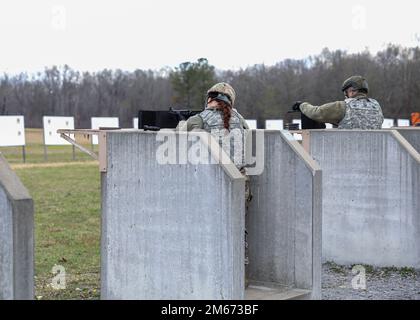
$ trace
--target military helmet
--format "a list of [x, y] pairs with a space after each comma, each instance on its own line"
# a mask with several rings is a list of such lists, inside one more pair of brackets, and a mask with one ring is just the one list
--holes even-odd
[[227, 103], [232, 107], [233, 107], [235, 101], [236, 95], [235, 91], [232, 86], [227, 83], [223, 82], [221, 82], [212, 86], [207, 92], [207, 97], [210, 97], [214, 99], [223, 101]]
[[361, 76], [353, 76], [344, 81], [344, 82], [342, 86], [342, 90], [343, 92], [347, 90], [347, 89], [351, 87], [356, 90], [366, 91], [364, 92], [368, 93], [369, 89], [368, 84], [365, 78]]

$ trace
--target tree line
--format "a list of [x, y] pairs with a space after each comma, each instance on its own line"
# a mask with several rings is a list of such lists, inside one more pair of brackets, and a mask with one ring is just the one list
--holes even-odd
[[351, 75], [357, 74], [364, 75], [368, 80], [372, 97], [378, 100], [382, 106], [385, 117], [394, 118], [409, 118], [411, 112], [420, 111], [420, 47], [409, 48], [390, 45], [373, 56], [369, 51], [355, 54], [350, 54], [340, 50], [334, 51], [325, 48], [320, 54], [303, 59], [287, 59], [272, 66], [260, 64], [237, 70], [219, 71], [204, 58], [191, 62], [182, 63], [178, 67], [159, 70], [136, 70], [132, 72], [106, 69], [99, 72], [81, 72], [73, 69], [66, 65], [62, 67], [53, 66], [35, 74], [22, 73], [15, 75], [3, 74], [0, 78], [0, 115], [25, 115], [25, 127], [42, 127], [42, 116], [74, 116], [76, 128], [89, 128], [91, 116], [118, 116], [122, 127], [132, 127], [132, 118], [136, 116], [139, 109], [150, 110], [166, 110], [170, 108], [199, 110], [203, 108], [206, 90], [217, 81], [225, 81], [233, 85], [237, 94], [236, 107], [247, 118], [260, 120], [287, 118], [286, 114], [295, 100], [307, 101], [317, 105], [331, 101], [344, 99], [340, 90], [342, 82]]

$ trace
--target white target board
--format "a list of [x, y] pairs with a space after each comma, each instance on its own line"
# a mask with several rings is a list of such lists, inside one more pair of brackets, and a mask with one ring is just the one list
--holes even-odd
[[250, 129], [257, 129], [257, 120], [251, 119], [245, 119], [245, 120], [248, 125]]
[[265, 124], [265, 128], [268, 130], [283, 130], [284, 126], [283, 125], [283, 120], [266, 120]]
[[[92, 117], [91, 120], [91, 129], [108, 128], [119, 128], [119, 118], [117, 117]], [[93, 135], [92, 138], [92, 143], [96, 145], [98, 144], [98, 139], [97, 135]]]
[[397, 126], [400, 127], [409, 127], [410, 125], [410, 120], [408, 119], [398, 119], [397, 122]]
[[[57, 132], [58, 129], [63, 129], [74, 130], [74, 117], [64, 117], [48, 116], [44, 116], [43, 119], [44, 145], [69, 145], [71, 144], [61, 137]], [[70, 135], [71, 138], [74, 139], [74, 135]]]
[[0, 147], [13, 146], [25, 146], [25, 139], [24, 120], [24, 116], [0, 116]]
[[302, 129], [302, 121], [299, 119], [293, 119], [293, 122], [291, 123], [298, 124], [299, 124], [299, 130]]
[[394, 126], [394, 119], [391, 119], [385, 118], [383, 122], [382, 127], [384, 129], [390, 128]]
[[329, 123], [325, 123], [326, 127], [326, 129], [333, 129], [333, 125]]
[[138, 118], [136, 117], [134, 118], [133, 119], [133, 127], [134, 129], [138, 129]]

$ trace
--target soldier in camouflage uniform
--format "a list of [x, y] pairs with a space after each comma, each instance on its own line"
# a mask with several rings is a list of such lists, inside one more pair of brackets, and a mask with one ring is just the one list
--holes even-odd
[[212, 134], [222, 147], [225, 152], [229, 155], [239, 170], [242, 170], [244, 166], [244, 156], [243, 149], [244, 129], [249, 129], [245, 120], [233, 106], [236, 98], [236, 94], [233, 88], [229, 84], [221, 82], [216, 84], [208, 90], [207, 95], [205, 110], [199, 114], [189, 118], [185, 124], [187, 131], [198, 129], [202, 129]]
[[342, 90], [346, 98], [344, 101], [338, 101], [329, 103], [319, 106], [314, 106], [306, 102], [296, 102], [293, 106], [293, 110], [299, 110], [309, 118], [318, 122], [335, 124], [340, 129], [381, 129], [384, 118], [381, 107], [376, 100], [368, 97], [369, 88], [366, 80], [361, 76], [353, 76], [343, 82]]
[[[249, 129], [249, 127], [244, 119], [235, 108], [233, 108], [236, 97], [234, 89], [227, 83], [222, 82], [214, 85], [207, 92], [205, 110], [199, 114], [189, 118], [181, 129], [189, 131], [196, 129], [201, 129], [211, 133], [216, 139], [222, 147], [225, 152], [229, 155], [233, 162], [243, 175], [245, 179], [245, 215], [247, 215], [249, 204], [252, 198], [249, 185], [250, 179], [246, 174], [244, 167], [245, 163], [244, 154], [244, 138], [245, 140], [244, 130]], [[249, 264], [248, 251], [247, 232], [245, 229], [245, 266]], [[245, 279], [245, 285], [248, 285], [246, 277]]]

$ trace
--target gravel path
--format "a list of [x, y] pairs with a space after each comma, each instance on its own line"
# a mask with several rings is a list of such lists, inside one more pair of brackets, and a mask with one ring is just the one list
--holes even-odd
[[360, 277], [353, 274], [351, 266], [339, 266], [332, 263], [323, 264], [322, 283], [322, 299], [327, 300], [420, 300], [420, 270], [388, 268], [373, 268], [369, 266], [364, 267], [366, 277], [365, 278], [366, 289], [353, 289], [352, 282], [359, 286], [363, 286], [363, 281], [356, 283], [355, 276], [360, 280]]

